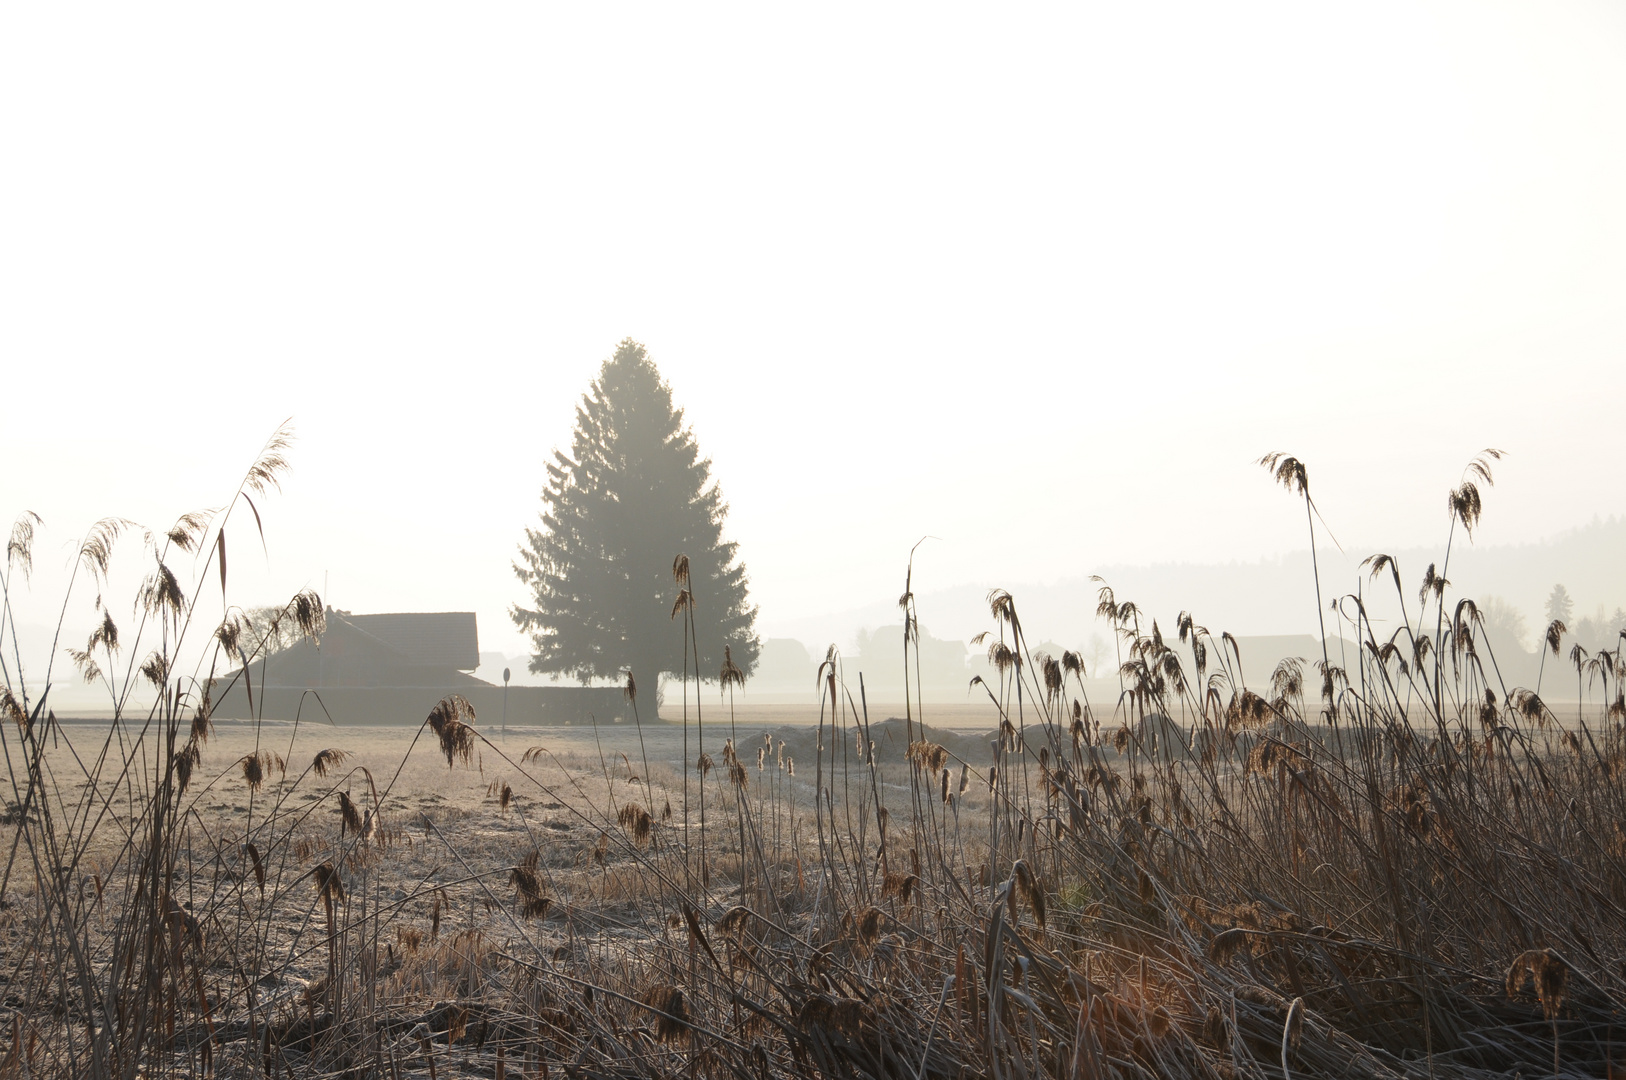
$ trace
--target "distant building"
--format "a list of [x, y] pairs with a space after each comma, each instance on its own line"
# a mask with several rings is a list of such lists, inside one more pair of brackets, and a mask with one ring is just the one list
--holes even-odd
[[328, 608], [326, 629], [318, 641], [307, 639], [249, 665], [247, 672], [235, 671], [214, 680], [214, 714], [220, 718], [321, 719], [364, 724], [421, 722], [440, 698], [457, 693], [472, 703], [483, 726], [501, 724], [505, 711], [510, 725], [570, 723], [595, 717], [609, 722], [619, 718], [624, 705], [618, 688], [551, 686], [501, 687], [471, 675], [480, 663], [477, 622], [474, 612], [353, 614]]
[[424, 687], [453, 692], [459, 688], [491, 685], [469, 674], [479, 666], [477, 619], [474, 612], [354, 614], [327, 609], [327, 628], [318, 643], [307, 639], [270, 658], [268, 668], [274, 684], [318, 688], [361, 687]]

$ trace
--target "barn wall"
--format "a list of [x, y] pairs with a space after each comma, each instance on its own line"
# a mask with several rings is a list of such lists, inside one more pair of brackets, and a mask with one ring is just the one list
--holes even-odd
[[[329, 715], [338, 724], [419, 725], [445, 694], [460, 693], [476, 711], [477, 726], [487, 730], [501, 726], [504, 714], [503, 688], [491, 685], [436, 687], [331, 687], [312, 692], [299, 687], [255, 687], [253, 710], [240, 684], [225, 692], [213, 705], [213, 716], [224, 719], [252, 719], [256, 714], [265, 719], [325, 721]], [[618, 687], [543, 687], [527, 686], [508, 688], [507, 719], [510, 726], [553, 725], [631, 719], [631, 711]]]

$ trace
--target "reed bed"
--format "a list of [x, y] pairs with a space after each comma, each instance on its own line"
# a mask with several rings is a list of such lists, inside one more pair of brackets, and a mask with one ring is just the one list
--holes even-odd
[[[210, 761], [215, 673], [244, 669], [272, 634], [321, 634], [321, 600], [307, 593], [257, 622], [234, 610], [205, 630], [197, 594], [215, 573], [226, 589], [224, 529], [284, 468], [279, 434], [222, 515], [190, 515], [148, 545], [141, 629], [124, 636], [109, 616], [73, 660], [123, 703], [144, 679], [157, 704], [113, 720], [92, 746], [6, 669], [7, 860], [0, 888], [0, 1076], [79, 1076], [972, 1077], [1612, 1076], [1626, 992], [1626, 715], [1619, 653], [1570, 657], [1602, 696], [1562, 722], [1533, 689], [1502, 685], [1471, 601], [1450, 596], [1442, 569], [1427, 568], [1415, 606], [1392, 559], [1370, 559], [1371, 587], [1393, 588], [1406, 615], [1397, 633], [1379, 636], [1358, 593], [1326, 606], [1361, 655], [1283, 661], [1268, 687], [1244, 684], [1236, 642], [1181, 613], [1171, 636], [1103, 582], [1098, 612], [1119, 636], [1118, 699], [1092, 703], [1081, 658], [1032, 651], [1013, 596], [991, 593], [987, 647], [996, 677], [970, 688], [989, 709], [986, 738], [940, 733], [911, 701], [900, 718], [871, 718], [863, 682], [832, 648], [819, 672], [821, 719], [811, 733], [742, 731], [728, 717], [737, 670], [719, 672], [720, 705], [658, 722], [629, 679], [635, 731], [574, 759], [492, 740], [465, 702], [450, 696], [424, 717], [394, 769], [364, 765], [342, 744], [311, 754], [273, 725], [250, 727], [230, 761]], [[474, 807], [443, 805], [401, 780], [426, 763], [484, 787]], [[1478, 458], [1450, 497], [1452, 536], [1473, 531], [1493, 457]], [[102, 524], [83, 545], [82, 571], [99, 588], [122, 524]], [[1315, 512], [1303, 463], [1273, 454], [1264, 463], [1305, 504], [1313, 535]], [[33, 538], [26, 518], [8, 549], [6, 615]], [[176, 548], [204, 556], [190, 594], [165, 564]], [[649, 740], [682, 723], [680, 758], [650, 760]], [[916, 620], [911, 571], [901, 600], [907, 672]], [[681, 560], [674, 566], [678, 616], [694, 601]]]

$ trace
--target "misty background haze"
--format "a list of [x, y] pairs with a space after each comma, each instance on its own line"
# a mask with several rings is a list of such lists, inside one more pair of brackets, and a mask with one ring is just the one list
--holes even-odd
[[[986, 626], [986, 589], [1011, 589], [1035, 638], [1086, 650], [1094, 634], [1092, 573], [1165, 622], [1187, 608], [1216, 631], [1288, 636], [1316, 630], [1302, 508], [1251, 463], [1272, 448], [1305, 460], [1335, 546], [1318, 552], [1329, 597], [1354, 589], [1361, 557], [1396, 553], [1409, 583], [1444, 552], [1447, 491], [1482, 446], [1506, 450], [1471, 547], [1459, 538], [1450, 574], [1456, 594], [1503, 596], [1538, 633], [1546, 591], [1564, 582], [1582, 616], [1626, 605], [1618, 556], [1626, 490], [1615, 478], [1626, 329], [1626, 13], [1617, 4], [1059, 7], [991, 16], [937, 9], [534, 11], [111, 9], [92, 21], [49, 7], [8, 11], [0, 38], [0, 335], [11, 407], [0, 431], [0, 508], [44, 516], [23, 641], [48, 639], [75, 541], [96, 517], [118, 513], [156, 528], [227, 495], [269, 431], [294, 417], [294, 471], [256, 534], [232, 536], [234, 588], [276, 603], [306, 586], [353, 612], [476, 610], [482, 652], [506, 660], [527, 650], [506, 612], [523, 594], [511, 568], [553, 448], [567, 444], [578, 396], [620, 338], [647, 343], [722, 487], [764, 637], [860, 652], [890, 625], [912, 544], [922, 625], [958, 645]], [[68, 613], [69, 640], [90, 616], [89, 596]]]

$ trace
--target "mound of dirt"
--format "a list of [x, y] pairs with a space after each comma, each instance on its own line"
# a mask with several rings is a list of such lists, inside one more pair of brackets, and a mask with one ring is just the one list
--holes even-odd
[[[993, 759], [992, 745], [996, 732], [966, 733], [923, 725], [915, 721], [912, 728], [915, 740], [924, 740], [943, 745], [954, 758], [977, 767], [987, 766]], [[880, 762], [905, 761], [908, 743], [905, 720], [897, 716], [869, 724], [868, 737], [875, 745]], [[784, 726], [770, 732], [776, 745], [783, 742], [786, 754], [800, 762], [813, 763], [820, 731], [815, 727], [799, 726]], [[823, 732], [825, 752], [840, 755], [842, 749], [836, 741], [844, 736], [848, 753], [856, 757], [860, 727], [851, 724], [833, 731], [827, 722]], [[750, 742], [746, 740], [741, 754], [754, 753]]]

